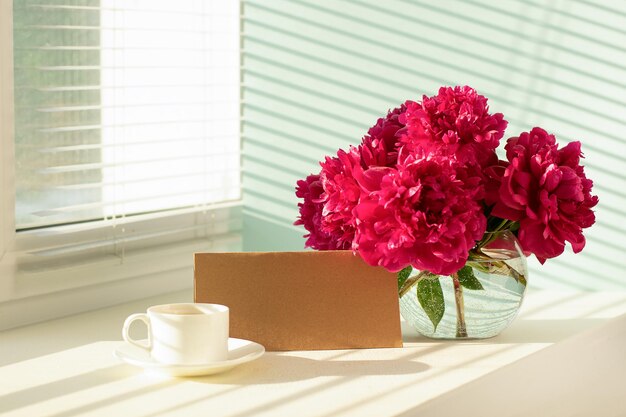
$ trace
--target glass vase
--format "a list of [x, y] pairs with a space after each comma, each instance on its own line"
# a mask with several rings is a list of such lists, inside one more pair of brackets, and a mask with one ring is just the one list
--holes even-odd
[[431, 338], [444, 339], [477, 339], [493, 337], [506, 328], [516, 316], [521, 305], [526, 288], [527, 267], [526, 259], [515, 236], [509, 230], [487, 236], [487, 244], [470, 252], [470, 256], [464, 268], [451, 276], [436, 276], [426, 271], [412, 270], [400, 288], [400, 312], [405, 321], [423, 335]]

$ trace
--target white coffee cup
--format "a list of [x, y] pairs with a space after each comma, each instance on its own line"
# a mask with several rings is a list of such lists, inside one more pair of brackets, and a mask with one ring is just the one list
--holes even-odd
[[[166, 364], [190, 365], [199, 364], [205, 364], [228, 359], [229, 319], [229, 307], [217, 304], [184, 303], [151, 306], [146, 313], [133, 314], [125, 320], [122, 332], [123, 339], [127, 342], [148, 350], [155, 361]], [[131, 338], [129, 334], [130, 325], [136, 320], [142, 320], [148, 327], [148, 344], [146, 345]]]

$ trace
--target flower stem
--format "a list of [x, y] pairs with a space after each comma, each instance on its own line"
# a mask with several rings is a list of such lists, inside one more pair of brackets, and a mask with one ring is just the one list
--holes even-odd
[[484, 233], [483, 237], [477, 244], [474, 248], [479, 250], [483, 247], [496, 240], [499, 234], [509, 229], [515, 222], [505, 219], [501, 223], [490, 231], [489, 230]]
[[453, 281], [455, 298], [456, 306], [457, 319], [457, 323], [456, 338], [467, 338], [468, 336], [466, 328], [464, 313], [464, 305], [463, 290], [461, 285], [459, 281], [458, 274], [454, 273], [452, 276]]
[[[524, 286], [527, 285], [526, 277], [502, 260], [492, 260], [487, 256], [476, 253], [470, 254], [470, 260], [468, 260], [467, 265], [480, 271], [489, 274], [496, 274], [504, 276], [511, 277]], [[491, 260], [491, 262], [479, 262], [485, 260]], [[473, 263], [472, 259], [478, 261]]]

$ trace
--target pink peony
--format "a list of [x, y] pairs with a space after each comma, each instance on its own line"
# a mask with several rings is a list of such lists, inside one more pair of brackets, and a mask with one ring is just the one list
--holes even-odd
[[300, 216], [295, 224], [303, 225], [308, 232], [306, 246], [320, 250], [353, 248], [370, 264], [383, 266], [393, 272], [409, 265], [441, 275], [453, 274], [465, 264], [470, 251], [486, 230], [488, 213], [493, 224], [501, 224], [502, 219], [512, 220], [506, 227], [519, 226], [519, 239], [526, 252], [535, 254], [541, 262], [561, 254], [567, 240], [575, 252], [581, 251], [586, 243], [581, 231], [596, 222], [592, 209], [599, 201], [591, 195], [592, 181], [586, 178], [581, 162], [580, 142], [573, 142], [559, 150], [553, 136], [538, 128], [509, 140], [506, 147], [508, 161], [498, 160], [496, 150], [507, 126], [502, 114], [489, 112], [486, 98], [467, 86], [441, 87], [437, 95], [423, 98], [421, 103], [410, 101], [390, 111], [368, 130], [361, 143], [324, 160], [319, 174], [298, 182], [296, 195], [304, 201], [298, 204]]
[[487, 167], [483, 171], [482, 176], [484, 180], [485, 190], [485, 205], [492, 208], [500, 199], [500, 187], [502, 182], [502, 178], [506, 169], [509, 165], [508, 161], [497, 160], [497, 163]]
[[469, 251], [484, 234], [486, 226], [486, 220], [479, 202], [483, 191], [478, 177], [469, 176], [469, 172], [456, 162], [448, 158], [434, 157], [419, 159], [409, 156], [396, 169], [387, 167], [373, 167], [359, 175], [358, 181], [363, 191], [360, 203], [354, 211], [357, 218], [357, 230], [355, 238], [355, 248], [363, 259], [371, 265], [380, 265], [395, 273], [408, 265], [437, 274], [450, 275], [465, 265]]
[[389, 111], [385, 118], [379, 118], [376, 124], [369, 129], [368, 133], [363, 139], [361, 145], [358, 147], [361, 158], [362, 165], [364, 169], [374, 166], [383, 166], [394, 167], [397, 162], [397, 149], [400, 139], [404, 132], [404, 124], [400, 122], [400, 118], [406, 110], [406, 106], [402, 104], [399, 108]]
[[321, 227], [323, 204], [319, 198], [323, 192], [323, 188], [318, 175], [310, 175], [304, 180], [298, 180], [296, 190], [296, 196], [305, 200], [298, 204], [300, 216], [294, 224], [303, 226], [309, 233], [305, 235], [306, 241], [305, 246], [315, 249], [320, 250], [343, 249], [339, 241], [339, 236], [333, 235], [323, 231]]
[[323, 207], [321, 223], [321, 228], [324, 232], [337, 237], [337, 249], [349, 249], [352, 245], [355, 229], [355, 221], [352, 211], [359, 202], [361, 191], [354, 177], [356, 171], [361, 170], [360, 157], [357, 148], [351, 147], [348, 152], [339, 150], [336, 157], [326, 157], [325, 161], [321, 163], [320, 181], [323, 188], [323, 193], [320, 197]]
[[555, 138], [543, 129], [536, 127], [530, 131], [509, 139], [505, 148], [509, 164], [504, 172], [500, 187], [500, 199], [492, 210], [492, 215], [520, 222], [519, 239], [525, 251], [535, 254], [541, 263], [562, 253], [567, 240], [576, 254], [585, 247], [585, 240], [581, 229], [589, 227], [595, 222], [595, 215], [591, 209], [598, 203], [598, 197], [591, 195], [592, 181], [586, 178], [583, 167], [579, 163], [582, 156], [580, 142], [572, 142], [558, 150]]
[[[310, 234], [306, 245], [318, 249], [348, 249], [352, 247], [355, 230], [355, 221], [353, 210], [359, 202], [361, 190], [355, 179], [355, 172], [374, 166], [395, 166], [397, 158], [397, 137], [403, 126], [398, 120], [404, 109], [402, 105], [401, 107], [388, 112], [387, 117], [378, 119], [377, 123], [369, 129], [368, 133], [358, 147], [351, 147], [347, 152], [340, 149], [335, 157], [326, 157], [324, 162], [320, 163], [322, 168], [318, 178], [323, 191], [315, 197], [315, 210], [309, 208], [310, 204], [304, 204], [304, 214], [301, 208], [301, 217], [298, 224], [311, 223], [305, 216], [309, 215], [317, 216], [315, 221], [320, 235], [332, 237], [331, 244], [320, 245], [321, 238], [315, 234]], [[309, 241], [316, 242], [316, 246], [309, 245]]]
[[421, 102], [406, 101], [406, 111], [400, 118], [400, 122], [406, 123], [406, 134], [401, 140], [401, 145], [407, 149], [407, 154], [431, 154], [453, 156], [461, 162], [475, 164], [484, 167], [497, 163], [496, 149], [507, 125], [501, 113], [490, 114], [486, 98], [468, 86], [441, 87], [437, 96], [430, 97], [424, 96]]

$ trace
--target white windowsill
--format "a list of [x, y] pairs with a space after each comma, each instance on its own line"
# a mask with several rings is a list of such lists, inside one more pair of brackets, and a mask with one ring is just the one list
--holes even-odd
[[171, 247], [146, 251], [127, 259], [122, 263], [115, 259], [104, 259], [100, 261], [63, 269], [24, 274], [16, 272], [11, 253], [6, 254], [0, 263], [0, 330], [3, 330], [97, 309], [161, 294], [193, 288], [193, 253], [200, 251], [237, 251], [242, 249], [241, 233], [236, 231], [231, 233], [215, 236], [207, 249], [206, 242], [200, 246], [191, 242], [187, 245], [177, 245], [175, 252]]
[[[241, 215], [241, 201], [213, 204], [207, 208], [192, 208], [138, 216], [124, 220], [129, 239], [139, 235], [142, 245], [126, 250], [121, 257], [108, 251], [94, 253], [69, 250], [70, 258], [62, 251], [73, 245], [94, 242], [99, 243], [97, 238], [112, 225], [105, 222], [54, 227], [14, 234], [14, 250], [5, 252], [0, 259], [0, 330], [8, 329], [166, 293], [193, 288], [193, 253], [206, 251], [225, 252], [242, 250]], [[190, 229], [184, 236], [158, 232]]]
[[458, 342], [428, 340], [404, 328], [405, 347], [401, 349], [377, 349], [268, 353], [260, 359], [222, 375], [187, 379], [169, 379], [151, 376], [114, 358], [111, 351], [120, 343], [120, 330], [125, 316], [154, 304], [192, 300], [192, 291], [182, 291], [0, 333], [0, 411], [8, 415], [136, 416], [213, 415], [244, 416], [251, 415], [354, 416], [428, 415], [500, 416], [515, 415], [623, 415], [626, 411], [621, 400], [626, 363], [622, 360], [626, 339], [626, 293], [530, 291], [519, 318], [501, 335], [489, 340]]

